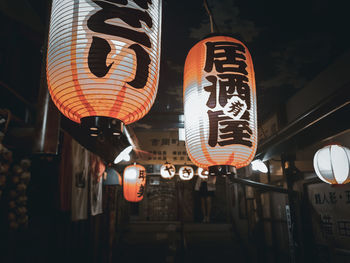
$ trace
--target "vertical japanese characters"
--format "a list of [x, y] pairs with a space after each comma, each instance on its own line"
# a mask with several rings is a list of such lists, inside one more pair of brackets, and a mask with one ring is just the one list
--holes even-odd
[[154, 101], [157, 92], [160, 56], [161, 0], [76, 0], [53, 0], [48, 44], [47, 61], [47, 76], [49, 91], [54, 102], [61, 112], [75, 122], [80, 122], [81, 118], [91, 116], [101, 116], [117, 118], [127, 124], [131, 123], [141, 118], [148, 112]]
[[186, 58], [184, 77], [184, 105], [186, 140], [187, 151], [192, 161], [200, 167], [206, 167], [216, 165], [231, 165], [239, 168], [248, 165], [254, 157], [257, 145], [256, 95], [254, 73], [252, 61], [249, 51], [241, 42], [233, 38], [224, 36], [216, 36], [202, 40], [193, 47]]
[[144, 167], [140, 165], [131, 165], [126, 167], [124, 171], [123, 178], [123, 191], [124, 197], [127, 201], [132, 202], [138, 202], [142, 200], [145, 193], [146, 181], [146, 171]]

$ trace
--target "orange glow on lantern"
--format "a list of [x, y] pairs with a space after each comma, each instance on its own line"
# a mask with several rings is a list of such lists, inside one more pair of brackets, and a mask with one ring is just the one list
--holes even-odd
[[184, 71], [184, 108], [186, 143], [187, 152], [192, 162], [198, 166], [205, 167], [220, 165], [229, 165], [238, 168], [246, 166], [253, 160], [257, 146], [256, 88], [253, 65], [250, 53], [243, 43], [231, 37], [223, 36], [211, 36], [197, 43], [190, 51], [186, 59]]
[[142, 200], [145, 192], [146, 182], [146, 171], [144, 167], [143, 166], [134, 164], [135, 165], [130, 165], [125, 168], [123, 175], [123, 191], [124, 197], [127, 201], [132, 202], [138, 202]]
[[161, 0], [145, 1], [125, 1], [126, 3], [111, 1], [91, 1], [85, 0], [73, 1], [53, 0], [50, 25], [47, 55], [47, 75], [48, 87], [53, 101], [60, 111], [68, 118], [78, 123], [85, 117], [97, 116], [115, 118], [127, 124], [137, 121], [149, 111], [155, 99], [157, 91], [160, 58], [161, 8]]

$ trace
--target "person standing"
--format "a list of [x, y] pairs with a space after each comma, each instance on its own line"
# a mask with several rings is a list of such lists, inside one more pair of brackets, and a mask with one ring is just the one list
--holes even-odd
[[212, 198], [216, 189], [215, 185], [216, 181], [216, 176], [207, 175], [209, 176], [206, 178], [202, 178], [198, 176], [197, 179], [195, 186], [195, 191], [198, 191], [199, 193], [200, 198], [201, 202], [201, 207], [203, 218], [203, 223], [208, 223], [210, 222], [210, 218], [211, 208]]

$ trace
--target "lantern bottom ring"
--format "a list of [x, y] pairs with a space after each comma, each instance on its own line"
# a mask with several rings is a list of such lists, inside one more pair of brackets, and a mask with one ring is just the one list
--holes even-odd
[[123, 122], [117, 119], [109, 117], [99, 116], [88, 116], [90, 117], [85, 117], [81, 118], [81, 127], [86, 130], [87, 130], [90, 135], [92, 136], [96, 136], [100, 134], [102, 134], [107, 137], [112, 136], [118, 136], [122, 134], [124, 124], [123, 123]]
[[234, 166], [226, 165], [213, 165], [215, 166], [210, 166], [208, 167], [209, 175], [212, 176], [224, 175], [235, 174], [235, 168]]

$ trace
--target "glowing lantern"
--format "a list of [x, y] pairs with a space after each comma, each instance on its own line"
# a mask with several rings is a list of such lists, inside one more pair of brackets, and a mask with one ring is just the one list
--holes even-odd
[[119, 173], [114, 169], [110, 167], [109, 166], [106, 170], [106, 178], [103, 182], [104, 185], [122, 185], [122, 179]]
[[127, 201], [134, 202], [138, 202], [142, 200], [145, 192], [146, 180], [146, 171], [144, 167], [143, 166], [134, 164], [134, 165], [127, 166], [124, 171], [123, 178], [123, 191], [124, 197]]
[[248, 165], [252, 160], [255, 154], [257, 146], [256, 87], [252, 60], [248, 49], [239, 41], [231, 37], [223, 36], [214, 36], [205, 39], [196, 44], [190, 51], [186, 59], [184, 71], [184, 107], [186, 142], [187, 152], [192, 162], [198, 166], [203, 167], [222, 165], [230, 165], [238, 168]]
[[53, 101], [61, 112], [71, 120], [80, 123], [82, 118], [94, 116], [115, 118], [127, 125], [143, 117], [150, 109], [156, 96], [158, 81], [160, 54], [161, 0], [116, 1], [76, 0], [53, 0], [50, 25], [47, 55], [47, 78], [49, 90]]
[[197, 174], [200, 178], [204, 179], [208, 179], [209, 171], [206, 169], [204, 169], [200, 167], [199, 166], [197, 170]]
[[174, 165], [167, 162], [165, 164], [161, 166], [160, 171], [161, 177], [165, 179], [170, 179], [174, 177], [175, 173], [176, 172], [175, 167]]
[[344, 146], [336, 145], [329, 145], [315, 152], [313, 163], [315, 171], [318, 177], [323, 181], [330, 184], [345, 184], [350, 182], [350, 150]]
[[188, 166], [184, 166], [179, 169], [179, 175], [180, 179], [185, 180], [190, 180], [192, 179], [194, 175], [194, 171], [192, 167]]

